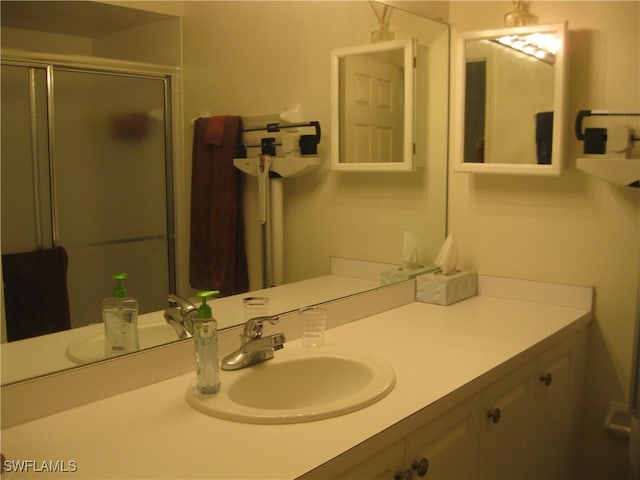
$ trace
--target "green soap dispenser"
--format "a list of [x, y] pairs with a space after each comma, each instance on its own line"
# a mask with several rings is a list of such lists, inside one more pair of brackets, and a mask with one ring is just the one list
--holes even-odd
[[195, 343], [197, 386], [199, 392], [204, 395], [211, 395], [217, 393], [220, 387], [217, 332], [217, 322], [213, 317], [211, 308], [207, 303], [207, 298], [213, 296], [219, 295], [220, 291], [201, 291], [196, 294], [202, 299], [202, 304], [198, 307], [197, 316], [193, 321]]
[[102, 312], [104, 325], [105, 339], [105, 346], [104, 353], [105, 357], [111, 357], [139, 350], [139, 342], [137, 325], [138, 307], [138, 302], [133, 298], [128, 297], [123, 282], [127, 277], [127, 273], [121, 273], [111, 276], [116, 283], [113, 292], [112, 297], [105, 298], [102, 302]]

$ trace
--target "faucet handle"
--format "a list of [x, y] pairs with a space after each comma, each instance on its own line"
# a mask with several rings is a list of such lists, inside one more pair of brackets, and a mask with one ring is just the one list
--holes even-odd
[[198, 308], [190, 301], [182, 297], [172, 294], [168, 294], [168, 300], [170, 304], [174, 304], [180, 308], [181, 313], [183, 317]]
[[248, 338], [259, 338], [262, 336], [262, 332], [263, 322], [267, 321], [274, 325], [278, 322], [280, 316], [261, 316], [259, 317], [255, 317], [250, 319], [246, 322], [243, 334], [243, 337]]

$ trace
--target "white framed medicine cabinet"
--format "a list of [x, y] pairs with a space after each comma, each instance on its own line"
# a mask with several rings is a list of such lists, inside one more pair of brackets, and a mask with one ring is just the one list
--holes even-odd
[[423, 93], [426, 89], [420, 82], [424, 75], [424, 55], [419, 52], [425, 47], [419, 46], [416, 39], [411, 38], [336, 49], [331, 52], [331, 167], [333, 171], [370, 172], [412, 171], [424, 161], [424, 142], [417, 142], [416, 133], [425, 122], [426, 106]]
[[554, 24], [457, 33], [453, 43], [451, 114], [451, 151], [455, 172], [557, 176], [561, 174], [564, 152], [564, 139], [567, 129], [566, 87], [567, 81], [566, 52], [567, 22]]

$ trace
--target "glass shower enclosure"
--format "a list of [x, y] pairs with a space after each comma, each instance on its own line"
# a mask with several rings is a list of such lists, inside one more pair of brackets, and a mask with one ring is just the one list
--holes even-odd
[[129, 277], [126, 283], [129, 295], [139, 300], [141, 313], [158, 310], [166, 306], [167, 293], [175, 291], [175, 269], [171, 126], [171, 74], [135, 70], [33, 62], [3, 59], [1, 73], [2, 143], [1, 152], [2, 254], [29, 252], [60, 246], [66, 250], [68, 261], [67, 282], [72, 327], [101, 322], [101, 300], [111, 295], [113, 273], [127, 272]]

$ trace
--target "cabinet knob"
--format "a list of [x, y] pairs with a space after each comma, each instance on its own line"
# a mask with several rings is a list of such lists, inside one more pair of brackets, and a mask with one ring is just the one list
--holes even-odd
[[486, 417], [492, 421], [492, 423], [497, 424], [500, 420], [501, 416], [501, 412], [500, 409], [496, 407], [495, 409], [489, 410]]
[[416, 471], [416, 472], [419, 477], [423, 477], [426, 475], [429, 468], [429, 463], [428, 459], [423, 457], [419, 460], [415, 460], [412, 464], [412, 469]]
[[549, 386], [552, 382], [552, 374], [548, 372], [549, 373], [541, 374], [539, 379], [541, 383], [542, 383], [546, 386]]
[[403, 471], [398, 471], [395, 473], [394, 480], [412, 480], [413, 475], [411, 470], [407, 469]]

